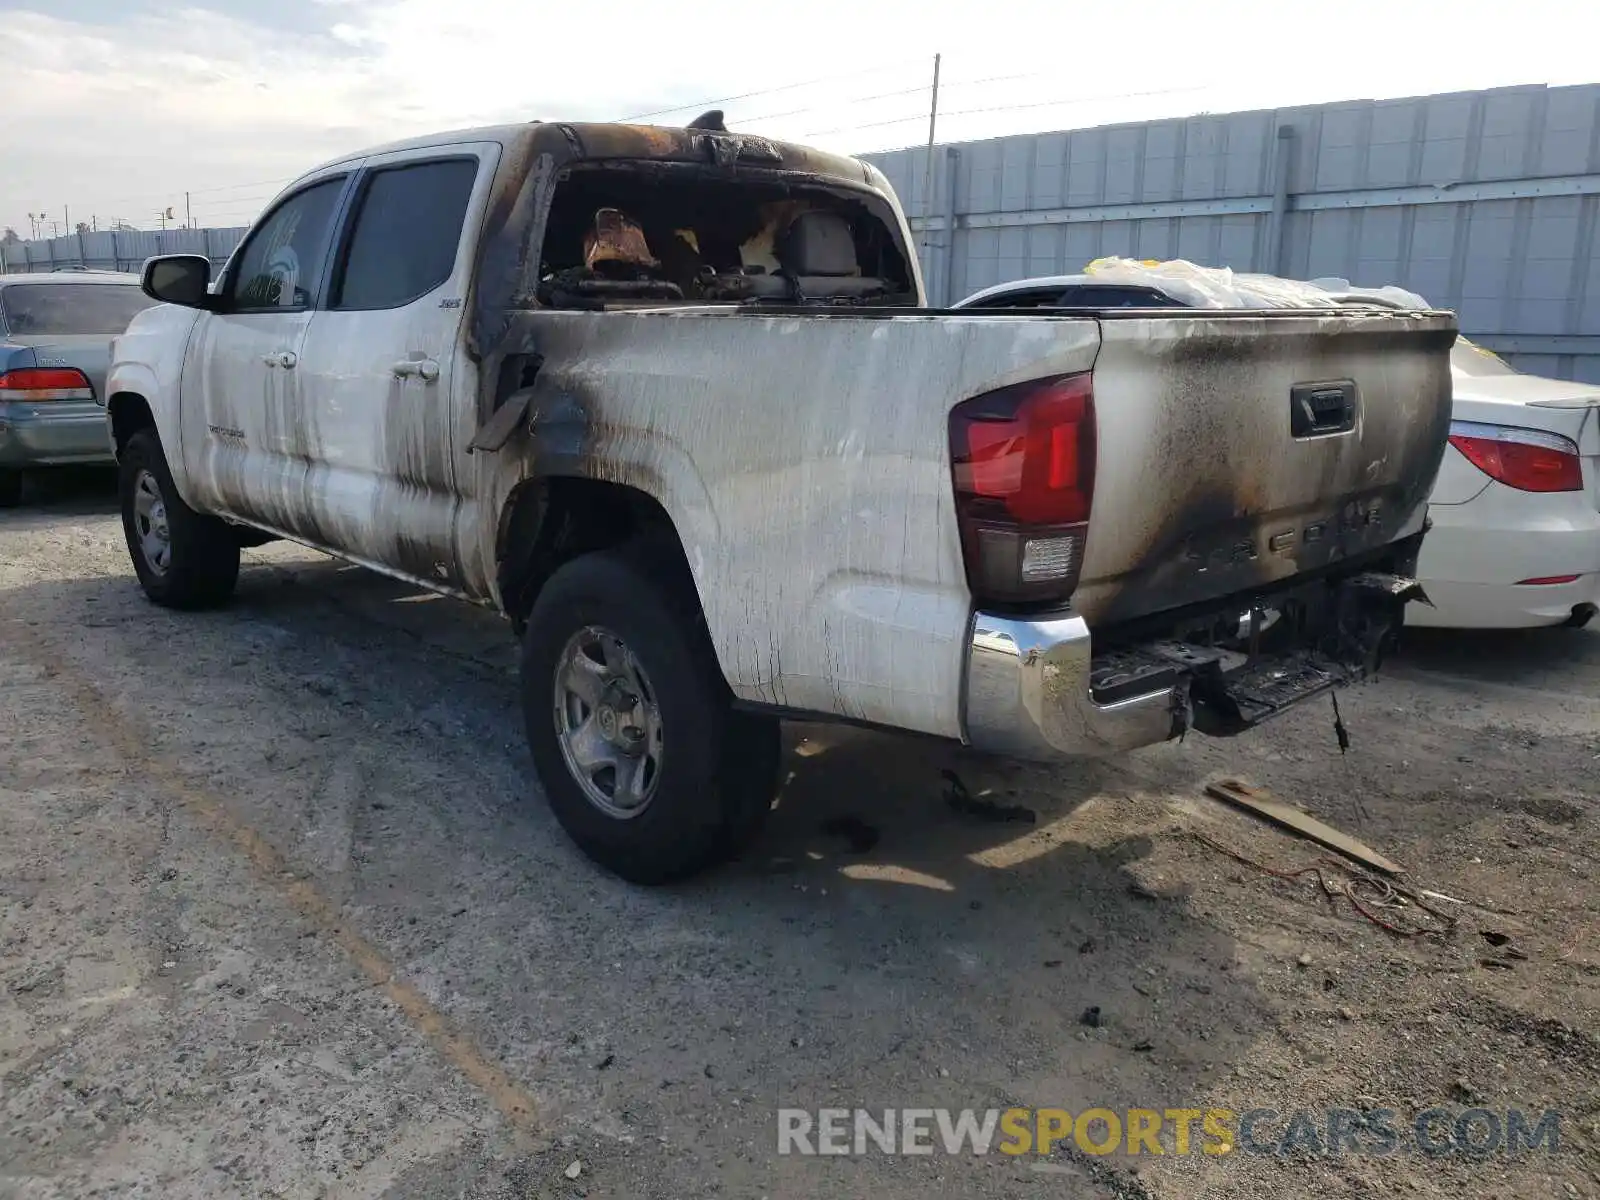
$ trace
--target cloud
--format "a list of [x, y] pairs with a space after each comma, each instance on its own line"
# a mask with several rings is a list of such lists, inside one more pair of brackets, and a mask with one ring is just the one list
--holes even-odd
[[685, 121], [717, 97], [734, 124], [848, 151], [912, 144], [926, 136], [927, 79], [934, 50], [944, 51], [941, 140], [1240, 108], [1588, 76], [1587, 39], [1565, 36], [1574, 9], [1553, 0], [1524, 0], [1510, 23], [1500, 2], [1415, 0], [1408, 6], [1328, 0], [1292, 5], [1255, 0], [1150, 0], [1089, 10], [1051, 0], [814, 0], [788, 7], [722, 0], [679, 6], [607, 0], [576, 4], [496, 0], [193, 0], [50, 0], [49, 11], [0, 10], [1, 78], [0, 221], [15, 225], [41, 206], [142, 222], [190, 190], [200, 220], [224, 224], [246, 219], [288, 178], [327, 158], [369, 145], [436, 130], [535, 118], [604, 119], [652, 114]]

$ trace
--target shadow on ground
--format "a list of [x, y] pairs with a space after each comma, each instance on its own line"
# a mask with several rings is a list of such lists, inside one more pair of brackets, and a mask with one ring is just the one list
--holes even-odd
[[89, 467], [59, 467], [25, 472], [23, 494], [19, 506], [0, 510], [0, 527], [17, 524], [35, 525], [69, 516], [118, 512], [116, 467], [110, 465]]
[[[1185, 894], [1150, 888], [1141, 867], [1172, 819], [1157, 799], [1103, 764], [1056, 771], [991, 764], [937, 743], [832, 727], [792, 727], [781, 795], [766, 835], [741, 862], [675, 889], [636, 890], [598, 871], [570, 846], [540, 800], [519, 727], [512, 637], [498, 616], [420, 594], [367, 572], [272, 549], [249, 555], [236, 603], [221, 612], [179, 615], [148, 607], [130, 576], [35, 583], [6, 594], [3, 615], [56, 636], [76, 671], [150, 726], [163, 755], [209, 787], [232, 814], [279, 848], [497, 1061], [538, 1094], [556, 1128], [669, 1130], [692, 1178], [719, 1178], [730, 1195], [817, 1179], [815, 1165], [771, 1156], [775, 1106], [1192, 1105], [1252, 1050], [1265, 1010], [1228, 934], [1193, 911]], [[1032, 821], [978, 817], [950, 805], [948, 769], [974, 798], [1028, 811]], [[980, 1170], [981, 1162], [942, 1160], [937, 1164], [895, 1160], [895, 1172]]]

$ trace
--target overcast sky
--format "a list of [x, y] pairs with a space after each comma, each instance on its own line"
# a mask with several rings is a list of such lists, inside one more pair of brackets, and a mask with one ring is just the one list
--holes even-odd
[[1420, 0], [1112, 0], [830, 0], [663, 3], [518, 0], [1, 0], [0, 222], [29, 235], [28, 212], [154, 227], [157, 210], [172, 205], [181, 221], [186, 189], [199, 224], [246, 224], [284, 181], [319, 161], [366, 145], [435, 130], [530, 118], [687, 120], [718, 99], [736, 126], [850, 152], [890, 148], [925, 141], [931, 56], [943, 52], [940, 141], [1327, 100], [1388, 97], [1513, 84], [1600, 82], [1600, 6], [1591, 0], [1497, 2]]

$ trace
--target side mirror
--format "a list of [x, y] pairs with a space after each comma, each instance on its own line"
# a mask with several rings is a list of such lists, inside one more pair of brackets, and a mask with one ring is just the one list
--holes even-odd
[[146, 295], [157, 301], [195, 308], [209, 308], [211, 300], [208, 289], [211, 277], [211, 267], [208, 259], [201, 255], [180, 254], [151, 258], [144, 266], [141, 279], [141, 288]]

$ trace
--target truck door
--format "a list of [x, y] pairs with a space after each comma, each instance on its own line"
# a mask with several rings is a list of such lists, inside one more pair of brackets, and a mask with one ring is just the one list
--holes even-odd
[[200, 506], [288, 532], [298, 530], [293, 518], [304, 483], [306, 464], [312, 454], [314, 432], [303, 419], [298, 373], [303, 340], [319, 297], [338, 211], [353, 174], [348, 169], [313, 180], [282, 199], [259, 221], [233, 257], [220, 283], [217, 308], [200, 316], [186, 351], [182, 380], [182, 455]]
[[459, 587], [462, 574], [455, 534], [458, 501], [458, 460], [467, 447], [457, 444], [456, 406], [473, 403], [476, 371], [458, 352], [476, 228], [498, 159], [498, 143], [470, 143], [400, 152], [367, 159], [359, 176], [334, 262], [327, 301], [311, 322], [301, 350], [299, 380], [308, 418], [315, 430], [315, 484], [306, 495], [316, 540], [357, 560], [446, 588]]

